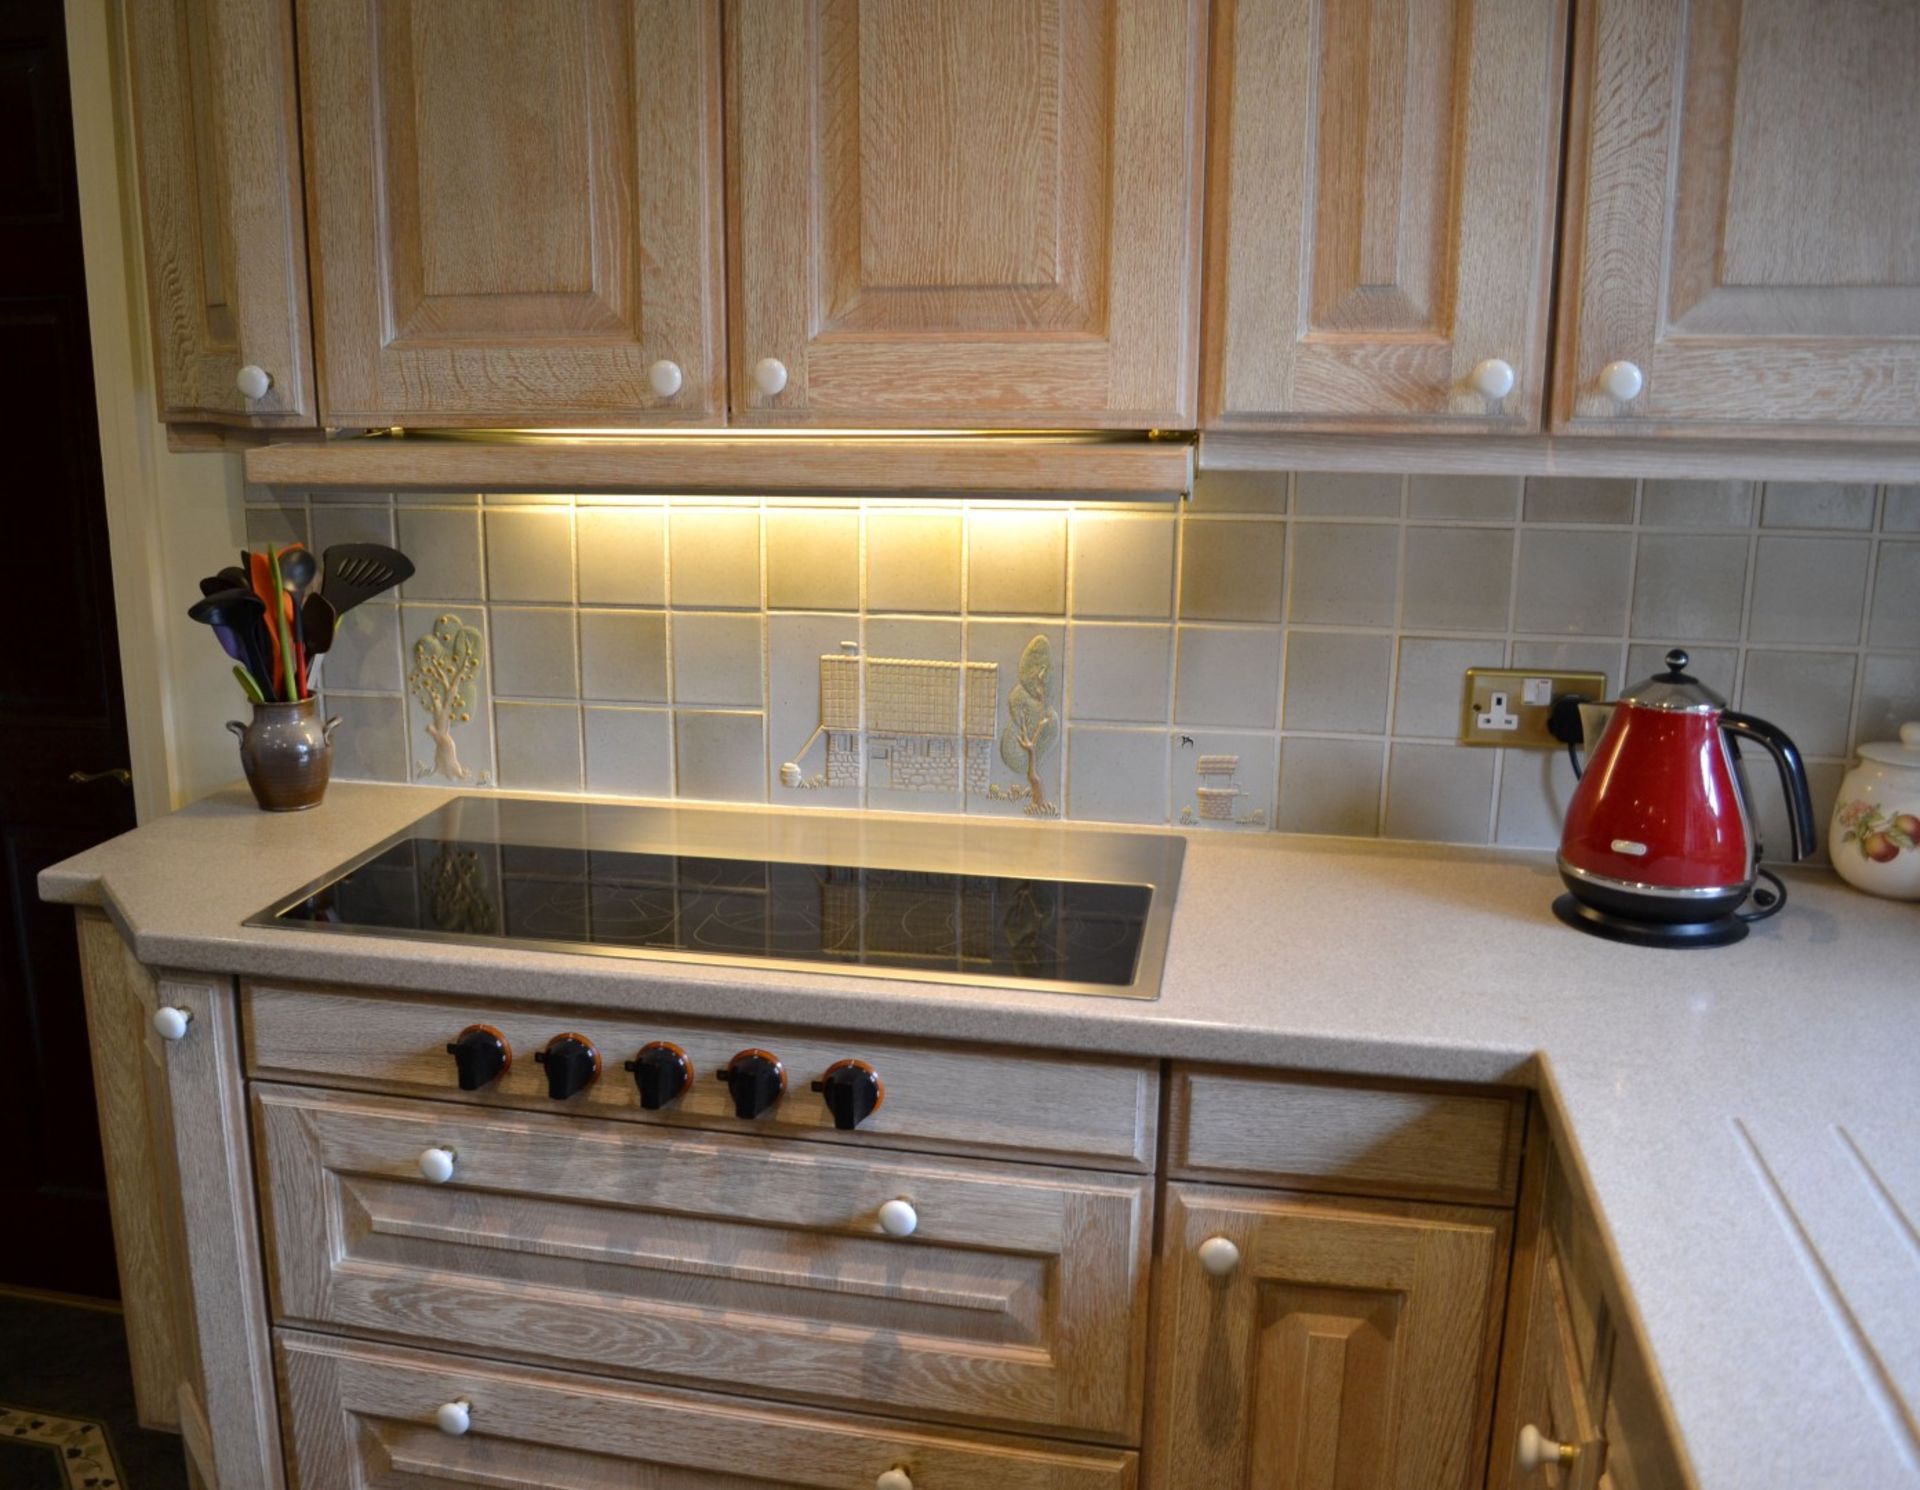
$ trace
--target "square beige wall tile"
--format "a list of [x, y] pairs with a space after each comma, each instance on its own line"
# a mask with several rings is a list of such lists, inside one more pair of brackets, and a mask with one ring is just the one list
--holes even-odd
[[1386, 729], [1394, 638], [1385, 634], [1304, 631], [1297, 628], [1290, 631], [1287, 643], [1285, 697], [1280, 726], [1288, 731], [1381, 733]]
[[1754, 484], [1747, 481], [1721, 481], [1649, 479], [1642, 484], [1641, 523], [1647, 527], [1746, 529], [1753, 522]]
[[245, 509], [243, 523], [247, 545], [256, 552], [264, 552], [269, 548], [277, 549], [295, 543], [304, 545], [309, 543], [309, 519], [306, 507], [290, 505], [250, 506]]
[[1180, 626], [1176, 637], [1175, 723], [1184, 726], [1273, 729], [1278, 727], [1281, 632], [1277, 627], [1246, 627]]
[[573, 792], [581, 790], [583, 778], [580, 706], [576, 704], [558, 704], [501, 702], [494, 705], [495, 743], [500, 786], [511, 790]]
[[1066, 517], [1064, 511], [996, 512], [975, 509], [967, 518], [967, 608], [971, 614], [1058, 615], [1065, 610]]
[[479, 601], [485, 593], [479, 512], [405, 508], [397, 514], [397, 545], [415, 565], [415, 573], [399, 588], [402, 600]]
[[670, 621], [673, 702], [685, 704], [760, 708], [762, 702], [763, 622], [759, 614], [675, 612]]
[[1443, 528], [1411, 527], [1407, 530], [1401, 625], [1416, 630], [1506, 631], [1509, 621], [1512, 584], [1514, 533], [1511, 528]]
[[1877, 492], [1871, 484], [1822, 483], [1767, 483], [1763, 492], [1761, 526], [1869, 531], [1874, 527]]
[[334, 733], [333, 773], [338, 779], [398, 783], [409, 780], [404, 700], [390, 696], [352, 696], [328, 692], [324, 696], [325, 712], [341, 720]]
[[1654, 534], [1640, 536], [1635, 572], [1631, 623], [1632, 635], [1706, 641], [1738, 641], [1742, 629], [1750, 540], [1744, 535]]
[[1751, 643], [1855, 644], [1860, 640], [1871, 550], [1869, 540], [1764, 535], [1757, 540], [1751, 609], [1745, 638]]
[[1402, 498], [1406, 477], [1396, 474], [1301, 472], [1296, 474], [1294, 511], [1301, 516], [1363, 517], [1399, 518], [1402, 514]]
[[395, 521], [392, 509], [384, 506], [343, 505], [315, 507], [310, 514], [311, 546], [316, 557], [322, 556], [330, 546], [346, 543], [372, 543], [391, 546], [395, 543]]
[[1880, 546], [1869, 621], [1869, 642], [1876, 647], [1920, 648], [1920, 543], [1885, 541]]
[[1203, 470], [1196, 472], [1187, 510], [1199, 513], [1231, 512], [1284, 514], [1288, 509], [1289, 473], [1283, 472], [1219, 470]]
[[945, 613], [959, 612], [961, 604], [962, 515], [954, 511], [887, 510], [870, 507], [867, 513], [867, 608], [869, 612]]
[[1167, 821], [1169, 739], [1164, 729], [1131, 729], [1100, 726], [1077, 726], [1070, 731], [1067, 788], [1067, 813], [1074, 818], [1162, 825]]
[[1295, 623], [1385, 626], [1394, 624], [1399, 602], [1400, 529], [1397, 525], [1296, 522], [1288, 614]]
[[[1857, 662], [1851, 653], [1754, 650], [1747, 654], [1739, 704], [1741, 711], [1766, 720], [1787, 733], [1806, 756], [1840, 756], [1846, 752]], [[1750, 769], [1756, 778], [1763, 773]]]
[[1615, 636], [1625, 634], [1629, 612], [1629, 582], [1635, 541], [1631, 533], [1533, 529], [1522, 535], [1513, 624], [1517, 631]]
[[664, 710], [595, 706], [583, 709], [587, 792], [600, 794], [666, 799], [673, 795], [672, 775], [673, 759], [671, 715]]
[[1920, 485], [1890, 486], [1885, 489], [1881, 531], [1891, 533], [1920, 533]]
[[768, 608], [772, 609], [853, 611], [859, 608], [860, 513], [856, 510], [839, 508], [770, 508], [766, 514]]
[[1080, 617], [1167, 619], [1172, 612], [1175, 520], [1171, 515], [1130, 515], [1076, 511], [1070, 522], [1070, 574], [1072, 615]]
[[580, 612], [581, 692], [584, 699], [623, 702], [665, 702], [668, 698], [667, 617], [660, 611], [593, 610]]
[[692, 507], [677, 505], [668, 508], [669, 595], [675, 608], [758, 608], [761, 604], [760, 512], [736, 507]]
[[576, 612], [572, 608], [503, 606], [490, 607], [492, 654], [492, 683], [495, 696], [526, 698], [578, 698], [578, 675], [575, 645]]
[[[1737, 692], [1740, 655], [1739, 649], [1688, 646], [1683, 649], [1688, 655], [1687, 673], [1724, 699], [1731, 700]], [[1670, 649], [1665, 645], [1640, 644], [1629, 647], [1624, 670], [1616, 692], [1667, 672], [1666, 655]]]
[[1531, 477], [1526, 480], [1523, 509], [1524, 519], [1529, 522], [1543, 522], [1620, 525], [1633, 522], [1636, 482], [1630, 479], [1578, 477]]
[[1502, 757], [1494, 841], [1504, 847], [1550, 849], [1559, 846], [1566, 814], [1577, 781], [1566, 753], [1511, 749], [1495, 752]]
[[760, 713], [681, 710], [674, 714], [677, 795], [689, 799], [754, 803], [767, 801], [765, 721]]
[[486, 542], [488, 596], [491, 600], [562, 604], [574, 601], [573, 517], [570, 510], [547, 508], [492, 508], [483, 513]]
[[1399, 657], [1392, 725], [1394, 735], [1457, 740], [1466, 688], [1465, 675], [1468, 668], [1501, 666], [1505, 660], [1504, 644], [1491, 640], [1451, 640], [1440, 638], [1403, 637], [1399, 642]]
[[1491, 818], [1495, 751], [1443, 744], [1395, 743], [1390, 747], [1386, 811], [1382, 834], [1388, 838], [1473, 844], [1487, 843]]
[[1518, 514], [1522, 483], [1519, 478], [1476, 475], [1416, 475], [1408, 479], [1408, 518], [1415, 520], [1459, 520], [1513, 522]]
[[327, 688], [363, 692], [399, 693], [404, 687], [398, 606], [377, 599], [357, 606], [339, 618], [330, 650], [322, 658], [314, 658], [312, 670]]
[[1913, 653], [1868, 655], [1864, 660], [1860, 690], [1860, 703], [1851, 744], [1897, 741], [1902, 724], [1920, 721], [1920, 652]]
[[1077, 721], [1166, 724], [1170, 716], [1172, 632], [1164, 626], [1099, 623], [1074, 623], [1069, 634], [1071, 685], [1069, 696], [1070, 714]]
[[666, 512], [662, 506], [583, 508], [577, 512], [579, 601], [583, 604], [659, 607], [666, 604]]
[[1370, 837], [1378, 834], [1380, 796], [1385, 747], [1383, 742], [1287, 736], [1281, 747], [1277, 827], [1283, 831]]
[[1184, 521], [1181, 527], [1181, 567], [1179, 609], [1182, 620], [1235, 621], [1277, 621], [1281, 619], [1285, 570], [1285, 525], [1278, 522], [1227, 519]]

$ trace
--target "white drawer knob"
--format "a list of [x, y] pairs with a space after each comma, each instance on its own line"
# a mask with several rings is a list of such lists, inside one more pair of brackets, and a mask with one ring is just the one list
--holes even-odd
[[1240, 1248], [1230, 1239], [1223, 1236], [1215, 1236], [1204, 1241], [1200, 1246], [1197, 1254], [1202, 1267], [1211, 1274], [1218, 1276], [1228, 1275], [1238, 1267], [1241, 1257]]
[[649, 369], [649, 382], [655, 394], [663, 398], [669, 398], [678, 393], [683, 383], [683, 374], [678, 364], [670, 360], [662, 359], [654, 362]]
[[906, 1199], [893, 1199], [880, 1206], [878, 1216], [882, 1230], [891, 1237], [901, 1238], [911, 1236], [917, 1230], [918, 1218], [916, 1208]]
[[913, 1481], [904, 1467], [894, 1467], [883, 1472], [875, 1480], [875, 1490], [913, 1490]]
[[755, 364], [752, 375], [756, 386], [764, 395], [771, 396], [779, 394], [787, 385], [788, 373], [784, 364], [776, 358], [768, 357], [762, 359]]
[[163, 1039], [170, 1041], [180, 1041], [187, 1033], [193, 1017], [190, 1010], [173, 1006], [160, 1006], [152, 1017], [152, 1024], [157, 1034]]
[[454, 1176], [455, 1153], [448, 1148], [435, 1146], [424, 1149], [417, 1158], [420, 1174], [431, 1183], [444, 1184]]
[[1490, 358], [1478, 362], [1472, 370], [1470, 380], [1472, 388], [1482, 396], [1491, 400], [1504, 399], [1513, 389], [1516, 379], [1515, 371], [1511, 364], [1502, 359]]
[[258, 400], [265, 397], [272, 387], [272, 377], [267, 371], [256, 365], [248, 364], [238, 369], [235, 379], [236, 390], [246, 399]]
[[1518, 1463], [1523, 1472], [1530, 1472], [1551, 1464], [1570, 1466], [1578, 1459], [1578, 1446], [1559, 1443], [1547, 1438], [1532, 1424], [1526, 1424], [1520, 1431], [1518, 1438]]
[[1610, 398], [1621, 403], [1630, 402], [1640, 394], [1644, 386], [1644, 377], [1640, 368], [1633, 362], [1621, 360], [1608, 363], [1600, 372], [1599, 381], [1602, 391]]
[[464, 1436], [471, 1428], [471, 1404], [463, 1399], [442, 1404], [435, 1410], [435, 1422], [440, 1431], [450, 1436]]

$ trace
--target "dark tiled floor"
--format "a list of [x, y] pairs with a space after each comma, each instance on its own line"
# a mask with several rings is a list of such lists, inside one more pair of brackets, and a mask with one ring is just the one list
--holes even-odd
[[[123, 1490], [188, 1490], [179, 1438], [137, 1427], [121, 1316], [116, 1310], [70, 1305], [41, 1298], [0, 1292], [0, 1408], [23, 1409], [26, 1417], [8, 1416], [6, 1435], [0, 1439], [0, 1485], [9, 1490], [65, 1490], [69, 1480], [62, 1457], [92, 1453], [92, 1436], [81, 1429], [63, 1429], [57, 1418], [101, 1424], [110, 1440], [120, 1474], [109, 1479], [88, 1471], [71, 1484]], [[43, 1447], [42, 1439], [59, 1439], [56, 1447]]]

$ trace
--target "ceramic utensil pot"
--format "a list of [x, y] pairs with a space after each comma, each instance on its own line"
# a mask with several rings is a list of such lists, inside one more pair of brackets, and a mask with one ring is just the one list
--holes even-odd
[[1895, 899], [1920, 901], [1920, 721], [1902, 724], [1899, 741], [1860, 745], [1858, 762], [1841, 783], [1830, 831], [1829, 850], [1836, 871], [1851, 884], [1867, 892]]
[[228, 721], [227, 726], [239, 738], [241, 759], [247, 780], [260, 807], [267, 811], [298, 811], [320, 804], [330, 777], [331, 737], [340, 722], [338, 716], [321, 721], [314, 697], [298, 700], [255, 703], [251, 722]]
[[[1805, 770], [1794, 744], [1778, 727], [1725, 709], [1725, 701], [1687, 674], [1688, 655], [1678, 650], [1666, 654], [1667, 672], [1630, 688], [1615, 705], [1570, 802], [1558, 862], [1568, 891], [1553, 907], [1563, 921], [1599, 935], [1648, 946], [1719, 946], [1744, 938], [1749, 923], [1778, 912], [1786, 896], [1780, 881], [1758, 865], [1760, 853], [1738, 742], [1755, 744], [1773, 755], [1785, 793], [1794, 861], [1813, 852], [1814, 826]], [[1761, 877], [1773, 887], [1755, 892]]]

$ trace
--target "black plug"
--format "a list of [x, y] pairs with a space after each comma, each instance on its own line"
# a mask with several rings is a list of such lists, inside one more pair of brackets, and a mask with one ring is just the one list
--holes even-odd
[[1579, 706], [1588, 701], [1578, 695], [1563, 692], [1552, 699], [1546, 721], [1546, 728], [1553, 738], [1564, 744], [1576, 747], [1584, 745], [1584, 733]]

